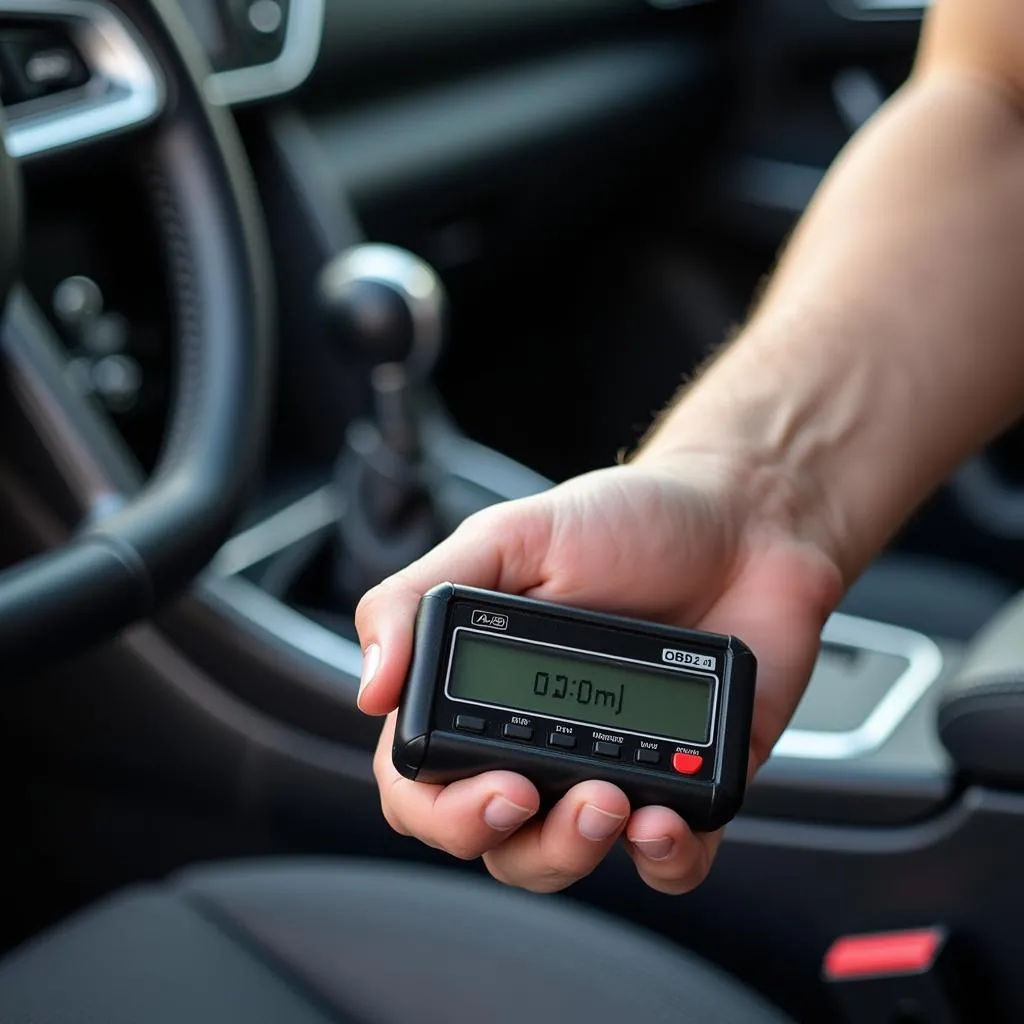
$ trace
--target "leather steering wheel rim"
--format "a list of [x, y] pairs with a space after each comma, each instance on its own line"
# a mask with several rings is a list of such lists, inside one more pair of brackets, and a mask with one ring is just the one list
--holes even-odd
[[205, 61], [176, 5], [168, 0], [118, 0], [170, 84], [166, 112], [149, 130], [151, 183], [163, 232], [176, 315], [177, 376], [167, 438], [156, 468], [147, 483], [112, 514], [88, 526], [65, 545], [0, 573], [0, 657], [6, 666], [32, 667], [113, 635], [123, 627], [151, 615], [160, 603], [179, 592], [203, 569], [226, 538], [241, 508], [261, 456], [269, 401], [273, 286], [257, 193], [231, 114], [206, 102], [202, 86]]

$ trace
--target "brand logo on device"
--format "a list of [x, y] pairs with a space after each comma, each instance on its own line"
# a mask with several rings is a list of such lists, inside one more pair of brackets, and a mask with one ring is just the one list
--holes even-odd
[[716, 666], [715, 657], [669, 648], [664, 648], [662, 654], [663, 661], [672, 664], [714, 670]]
[[508, 616], [505, 614], [493, 613], [482, 610], [473, 610], [471, 618], [471, 624], [475, 626], [481, 626], [492, 629], [506, 630], [508, 625]]

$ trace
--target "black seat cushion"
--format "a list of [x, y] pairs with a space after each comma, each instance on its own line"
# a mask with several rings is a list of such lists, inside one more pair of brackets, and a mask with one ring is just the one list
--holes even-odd
[[782, 1015], [718, 970], [662, 941], [618, 921], [552, 897], [537, 897], [437, 869], [337, 861], [235, 864], [190, 871], [160, 888], [128, 890], [17, 950], [0, 965], [0, 1020], [6, 1024], [270, 1024], [321, 1024], [326, 1021], [383, 1024], [478, 1022], [482, 1024], [621, 1024], [625, 1021], [719, 1024], [784, 1024]]

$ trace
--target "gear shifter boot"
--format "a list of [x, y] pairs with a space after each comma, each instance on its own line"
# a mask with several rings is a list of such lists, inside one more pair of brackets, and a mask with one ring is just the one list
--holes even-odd
[[348, 433], [346, 448], [338, 463], [335, 480], [341, 512], [338, 529], [333, 583], [337, 598], [345, 608], [353, 608], [366, 590], [421, 556], [444, 537], [446, 530], [433, 498], [429, 466], [389, 445], [376, 425], [363, 421], [353, 424]]

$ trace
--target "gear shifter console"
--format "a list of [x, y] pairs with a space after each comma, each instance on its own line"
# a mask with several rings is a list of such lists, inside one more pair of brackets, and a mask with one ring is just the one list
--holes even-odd
[[439, 356], [443, 337], [445, 309], [444, 288], [429, 265], [403, 249], [383, 245], [361, 245], [342, 253], [325, 267], [319, 281], [319, 296], [338, 343], [349, 354], [356, 352], [370, 363], [369, 377], [373, 395], [372, 417], [355, 421], [349, 428], [334, 475], [340, 510], [332, 582], [337, 603], [351, 609], [366, 590], [426, 552], [457, 525], [439, 500], [438, 474], [423, 443], [423, 423], [429, 396], [429, 376]]

